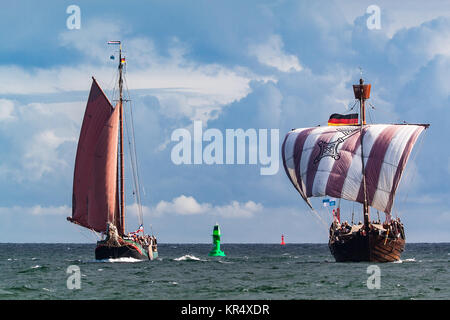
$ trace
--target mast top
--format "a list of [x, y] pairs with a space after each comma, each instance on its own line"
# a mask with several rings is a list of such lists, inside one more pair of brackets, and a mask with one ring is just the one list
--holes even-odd
[[117, 67], [121, 70], [125, 62], [125, 58], [122, 57], [122, 48], [121, 41], [119, 40], [111, 40], [113, 41], [108, 41], [108, 44], [111, 45], [119, 45], [119, 67]]
[[353, 87], [355, 99], [360, 100], [365, 100], [370, 98], [370, 96], [371, 84], [364, 84], [364, 80], [361, 78], [360, 77], [359, 84], [353, 85]]

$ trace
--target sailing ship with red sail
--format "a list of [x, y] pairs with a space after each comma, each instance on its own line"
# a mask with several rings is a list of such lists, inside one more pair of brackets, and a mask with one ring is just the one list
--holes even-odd
[[[429, 124], [366, 124], [365, 101], [370, 98], [371, 85], [360, 79], [359, 84], [353, 85], [355, 98], [359, 103], [360, 108], [358, 124], [358, 114], [343, 115], [333, 114], [328, 122], [328, 126], [322, 126], [294, 129], [286, 134], [282, 147], [284, 169], [292, 184], [309, 207], [314, 210], [309, 198], [327, 196], [362, 204], [363, 221], [357, 224], [340, 221], [339, 209], [333, 213], [334, 218], [330, 228], [328, 245], [331, 252], [337, 262], [355, 261], [389, 262], [399, 260], [404, 249], [406, 240], [404, 227], [399, 218], [393, 219], [391, 215], [397, 189], [410, 154], [420, 134], [429, 127]], [[386, 214], [385, 222], [370, 219], [370, 207]]]
[[[124, 61], [120, 41], [114, 41], [110, 43], [120, 44], [118, 73], [119, 98], [117, 104], [113, 106], [95, 79], [93, 78], [79, 137], [74, 170], [72, 205], [72, 216], [67, 218], [67, 220], [78, 225], [102, 234], [104, 239], [98, 241], [95, 251], [95, 258], [99, 260], [115, 258], [155, 259], [158, 255], [156, 237], [144, 234], [142, 219], [142, 210], [139, 197], [138, 202], [141, 224], [137, 230], [129, 233], [125, 233], [125, 215], [124, 164], [124, 135], [123, 128], [124, 118], [123, 73]], [[135, 180], [136, 192], [139, 195], [139, 187]], [[135, 165], [133, 169], [138, 169]]]

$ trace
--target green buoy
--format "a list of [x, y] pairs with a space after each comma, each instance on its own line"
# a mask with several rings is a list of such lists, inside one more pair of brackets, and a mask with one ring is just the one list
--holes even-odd
[[209, 252], [209, 256], [226, 256], [224, 252], [220, 249], [220, 231], [219, 226], [217, 223], [214, 227], [212, 236], [213, 238], [213, 242], [214, 248]]

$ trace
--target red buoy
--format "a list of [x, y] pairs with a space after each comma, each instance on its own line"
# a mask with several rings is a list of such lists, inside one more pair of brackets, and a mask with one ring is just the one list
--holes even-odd
[[284, 236], [283, 234], [281, 237], [281, 245], [285, 245]]

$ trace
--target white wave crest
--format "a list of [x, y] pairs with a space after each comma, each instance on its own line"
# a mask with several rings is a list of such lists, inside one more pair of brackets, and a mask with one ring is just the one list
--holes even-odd
[[410, 258], [402, 260], [401, 259], [397, 261], [392, 262], [394, 263], [398, 263], [411, 262], [416, 262], [415, 258]]
[[195, 255], [185, 255], [178, 258], [173, 259], [176, 261], [185, 261], [189, 260], [198, 261], [206, 261], [194, 256]]
[[114, 263], [121, 262], [130, 263], [141, 262], [144, 260], [137, 259], [130, 257], [123, 257], [121, 258], [112, 258], [108, 259], [96, 260], [93, 262], [105, 262]]

